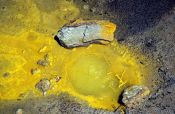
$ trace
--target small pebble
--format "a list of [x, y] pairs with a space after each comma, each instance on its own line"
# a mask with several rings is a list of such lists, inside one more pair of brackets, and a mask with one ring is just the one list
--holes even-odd
[[48, 79], [42, 79], [36, 84], [36, 88], [40, 90], [42, 93], [43, 91], [43, 95], [46, 95], [46, 93], [50, 88], [51, 83], [50, 82]]
[[48, 66], [49, 64], [50, 63], [46, 60], [38, 60], [37, 64], [43, 66]]
[[61, 79], [61, 77], [57, 76], [56, 78], [56, 82], [59, 82]]
[[3, 74], [3, 77], [7, 77], [11, 75], [9, 74], [11, 73], [7, 72]]
[[89, 10], [89, 5], [84, 5], [83, 8], [85, 10]]
[[38, 68], [34, 68], [32, 69], [31, 70], [31, 74], [34, 75], [40, 73], [40, 70]]
[[16, 114], [23, 114], [23, 110], [21, 109], [17, 109]]
[[49, 55], [47, 54], [45, 55], [44, 56], [44, 60], [49, 61]]
[[44, 59], [41, 59], [37, 61], [37, 64], [43, 66], [48, 66], [50, 64], [49, 59], [49, 55], [47, 53], [45, 56], [44, 54]]
[[96, 8], [91, 8], [90, 11], [94, 13], [96, 12]]

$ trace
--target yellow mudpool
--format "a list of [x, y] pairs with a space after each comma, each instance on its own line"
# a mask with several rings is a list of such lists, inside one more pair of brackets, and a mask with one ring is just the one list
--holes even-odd
[[[59, 45], [54, 39], [53, 33], [56, 34], [60, 27], [71, 20], [76, 18], [79, 14], [79, 9], [71, 2], [64, 0], [58, 1], [56, 2], [57, 6], [49, 7], [45, 9], [42, 0], [34, 1], [36, 0], [32, 0], [27, 4], [24, 2], [16, 1], [10, 6], [4, 3], [6, 6], [1, 16], [0, 40], [0, 100], [11, 100], [24, 99], [38, 97], [42, 97], [43, 93], [38, 89], [36, 88], [36, 84], [43, 79], [47, 79], [51, 82], [50, 89], [43, 96], [58, 95], [62, 92], [66, 92], [75, 97], [86, 102], [92, 107], [97, 108], [112, 110], [116, 109], [119, 106], [118, 99], [123, 89], [131, 85], [137, 85], [145, 83], [145, 76], [147, 76], [147, 70], [137, 59], [136, 54], [135, 54], [125, 46], [119, 45], [115, 40], [109, 44], [106, 45], [92, 44], [87, 47], [82, 47], [71, 49], [67, 49]], [[14, 9], [18, 8], [19, 5], [19, 11]], [[25, 10], [21, 8], [27, 8]]]

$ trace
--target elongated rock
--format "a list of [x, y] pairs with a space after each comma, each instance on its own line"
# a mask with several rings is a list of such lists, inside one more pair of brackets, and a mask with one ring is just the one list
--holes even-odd
[[72, 23], [67, 24], [61, 28], [57, 35], [57, 39], [56, 40], [63, 46], [68, 48], [72, 48], [80, 46], [87, 46], [92, 43], [108, 44], [109, 43], [114, 39], [114, 32], [116, 28], [116, 25], [108, 21], [96, 21], [98, 20], [90, 21], [86, 21], [78, 20]]

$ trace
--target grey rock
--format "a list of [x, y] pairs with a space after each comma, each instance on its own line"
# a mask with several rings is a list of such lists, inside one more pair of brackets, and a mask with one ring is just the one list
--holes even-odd
[[122, 95], [122, 101], [127, 107], [132, 108], [133, 108], [139, 105], [144, 102], [147, 97], [148, 99], [148, 96], [150, 92], [150, 90], [145, 86], [139, 85], [135, 85], [130, 87], [129, 87], [125, 89]]
[[95, 22], [88, 22], [78, 23], [74, 23], [69, 25], [65, 25], [58, 33], [57, 35], [57, 39], [60, 44], [65, 47], [70, 48], [81, 46], [87, 46], [92, 43], [96, 43], [105, 44], [110, 42], [112, 40], [104, 37], [102, 37], [102, 32], [104, 28], [101, 27], [103, 26], [99, 24], [94, 21]]
[[44, 57], [44, 59], [41, 59], [37, 61], [37, 64], [41, 66], [45, 66], [43, 67], [50, 65], [49, 56], [47, 53]]
[[50, 81], [47, 79], [42, 79], [36, 84], [36, 88], [38, 88], [42, 93], [43, 91], [44, 96], [46, 93], [50, 88]]
[[43, 66], [48, 66], [49, 64], [49, 62], [45, 60], [39, 60], [38, 59], [37, 64]]

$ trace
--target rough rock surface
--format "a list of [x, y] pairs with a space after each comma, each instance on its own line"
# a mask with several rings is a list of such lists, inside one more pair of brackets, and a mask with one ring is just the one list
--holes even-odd
[[47, 79], [42, 79], [36, 84], [36, 88], [40, 90], [42, 93], [43, 91], [44, 96], [46, 93], [50, 88], [50, 81]]
[[[65, 47], [70, 48], [81, 46], [87, 46], [92, 43], [95, 43], [106, 44], [110, 42], [114, 39], [114, 34], [113, 36], [116, 27], [115, 24], [111, 23], [107, 21], [75, 21], [75, 22], [68, 24], [61, 28], [61, 29], [57, 35], [57, 40], [61, 45]], [[104, 34], [104, 31], [106, 31], [106, 34]]]
[[123, 96], [122, 101], [127, 107], [132, 108], [136, 107], [145, 101], [146, 97], [147, 99], [150, 92], [150, 90], [145, 86], [139, 85], [135, 85], [130, 87], [129, 87], [125, 89], [122, 95]]

